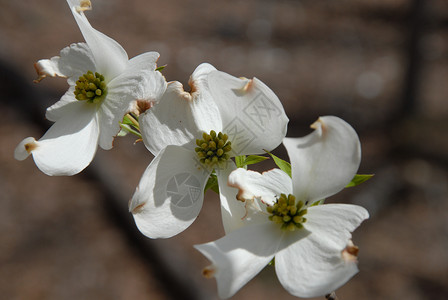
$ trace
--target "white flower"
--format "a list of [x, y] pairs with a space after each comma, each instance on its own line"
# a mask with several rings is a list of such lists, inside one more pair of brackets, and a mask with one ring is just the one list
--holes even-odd
[[90, 1], [81, 1], [67, 0], [69, 5], [86, 42], [71, 45], [63, 49], [59, 56], [38, 61], [35, 66], [39, 74], [39, 81], [47, 76], [55, 76], [66, 77], [70, 86], [68, 90], [57, 103], [47, 109], [46, 117], [55, 123], [38, 142], [30, 137], [23, 140], [17, 147], [14, 154], [16, 159], [22, 160], [32, 154], [35, 162], [41, 171], [49, 175], [72, 175], [80, 172], [92, 161], [98, 145], [105, 150], [112, 149], [114, 138], [120, 130], [119, 122], [128, 111], [131, 103], [136, 100], [153, 102], [159, 100], [166, 88], [166, 82], [160, 72], [155, 71], [159, 54], [155, 52], [148, 52], [129, 60], [126, 52], [117, 42], [96, 30], [90, 24], [82, 11], [90, 8]]
[[194, 246], [211, 261], [212, 265], [204, 270], [204, 275], [216, 277], [218, 285], [218, 293], [221, 298], [228, 298], [233, 295], [267, 265], [275, 256], [275, 269], [280, 282], [291, 294], [300, 297], [317, 297], [330, 293], [345, 283], [358, 271], [356, 261], [357, 247], [351, 243], [351, 232], [358, 227], [363, 220], [368, 218], [368, 212], [360, 206], [343, 204], [327, 204], [310, 206], [311, 204], [334, 194], [344, 188], [354, 176], [360, 162], [360, 144], [355, 131], [344, 121], [335, 117], [322, 117], [312, 126], [317, 130], [303, 138], [286, 138], [284, 144], [291, 159], [292, 171], [292, 179], [281, 170], [275, 169], [262, 174], [240, 168], [232, 172], [229, 177], [229, 185], [239, 188], [237, 198], [245, 203], [247, 211], [242, 227], [229, 233], [218, 241]]
[[[236, 167], [229, 157], [240, 155], [264, 153], [263, 149], [273, 149], [280, 144], [285, 135], [288, 119], [278, 98], [267, 86], [257, 79], [240, 79], [219, 71], [209, 64], [202, 64], [195, 70], [190, 79], [191, 93], [185, 92], [179, 82], [169, 82], [165, 95], [159, 103], [140, 117], [142, 135], [146, 146], [156, 156], [144, 173], [129, 206], [139, 230], [150, 238], [167, 238], [182, 232], [194, 221], [202, 207], [204, 188], [210, 174], [215, 169], [218, 179], [221, 199], [226, 203], [226, 194], [231, 188], [227, 186], [227, 177]], [[222, 209], [224, 225], [231, 219], [231, 207], [226, 206]]]

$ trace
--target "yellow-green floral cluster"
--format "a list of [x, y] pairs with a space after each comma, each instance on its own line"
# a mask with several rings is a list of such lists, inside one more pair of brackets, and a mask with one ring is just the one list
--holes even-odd
[[104, 80], [104, 76], [97, 72], [93, 73], [92, 71], [88, 71], [87, 73], [79, 77], [76, 83], [74, 94], [76, 99], [82, 101], [87, 101], [91, 103], [98, 103], [105, 97], [107, 90], [106, 84]]
[[228, 160], [229, 156], [228, 152], [231, 151], [231, 143], [228, 139], [227, 135], [220, 132], [217, 134], [214, 130], [210, 130], [210, 134], [203, 132], [203, 139], [197, 139], [196, 142], [197, 146], [195, 150], [199, 158], [201, 163], [212, 166], [213, 165], [222, 163]]
[[303, 201], [296, 202], [295, 196], [290, 194], [287, 196], [282, 193], [276, 203], [271, 206], [267, 206], [267, 212], [272, 215], [268, 218], [275, 223], [281, 224], [281, 228], [285, 230], [292, 231], [303, 228], [302, 224], [306, 222], [306, 218], [302, 217], [308, 212], [304, 205]]

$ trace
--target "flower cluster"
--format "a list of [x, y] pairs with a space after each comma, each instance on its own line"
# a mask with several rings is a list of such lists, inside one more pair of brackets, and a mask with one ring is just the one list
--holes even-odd
[[[357, 248], [351, 241], [351, 234], [369, 215], [363, 207], [344, 204], [323, 204], [324, 199], [342, 190], [355, 178], [361, 159], [360, 142], [354, 129], [343, 120], [332, 116], [320, 117], [311, 127], [315, 130], [303, 138], [286, 138], [288, 119], [280, 101], [271, 89], [258, 79], [238, 78], [220, 71], [206, 63], [199, 65], [191, 75], [189, 83], [192, 92], [186, 92], [179, 81], [167, 82], [157, 66], [158, 52], [147, 52], [131, 59], [117, 42], [93, 28], [83, 13], [92, 8], [89, 0], [66, 0], [86, 42], [69, 45], [53, 58], [40, 60], [35, 65], [40, 80], [46, 77], [66, 77], [70, 88], [59, 101], [47, 109], [46, 117], [55, 123], [39, 140], [29, 137], [20, 142], [14, 153], [16, 159], [23, 160], [31, 154], [38, 168], [47, 175], [73, 175], [82, 171], [92, 161], [98, 146], [106, 150], [112, 149], [114, 138], [126, 133], [135, 133], [155, 157], [145, 170], [128, 206], [140, 231], [149, 238], [168, 238], [180, 233], [193, 223], [201, 209], [207, 188], [219, 192], [223, 224], [226, 235], [219, 240], [194, 246], [213, 263], [203, 273], [217, 279], [220, 298], [229, 298], [271, 262], [275, 261], [275, 269], [281, 283], [291, 294], [302, 297], [322, 296], [340, 287], [357, 272]], [[267, 159], [260, 154], [270, 154], [280, 168], [261, 173], [248, 170], [247, 165]], [[274, 156], [270, 152], [282, 143], [286, 147], [291, 163]]]
[[285, 138], [283, 142], [291, 160], [291, 178], [284, 170], [276, 169], [261, 173], [239, 168], [231, 173], [228, 179], [228, 184], [236, 189], [236, 198], [245, 204], [246, 211], [242, 219], [234, 219], [236, 229], [217, 241], [194, 246], [214, 263], [207, 269], [207, 274], [212, 274], [218, 280], [218, 290], [221, 298], [229, 298], [275, 258], [275, 269], [280, 282], [291, 294], [301, 297], [315, 297], [327, 294], [341, 286], [357, 272], [356, 252], [350, 251], [355, 247], [351, 242], [351, 232], [359, 226], [362, 221], [368, 218], [368, 212], [360, 206], [344, 204], [321, 204], [322, 200], [342, 190], [356, 174], [360, 161], [360, 144], [356, 133], [350, 125], [336, 117], [327, 116], [319, 118], [313, 125], [314, 132], [302, 138]]

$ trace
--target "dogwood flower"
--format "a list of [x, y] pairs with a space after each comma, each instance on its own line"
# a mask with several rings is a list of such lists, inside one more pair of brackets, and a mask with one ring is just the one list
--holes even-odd
[[84, 37], [86, 43], [73, 44], [63, 49], [58, 56], [38, 61], [35, 66], [39, 76], [38, 82], [47, 76], [54, 77], [66, 77], [70, 87], [58, 102], [47, 109], [46, 118], [56, 123], [37, 141], [31, 137], [24, 139], [15, 149], [15, 158], [22, 161], [32, 154], [35, 162], [39, 169], [49, 175], [72, 175], [80, 172], [91, 162], [96, 152], [98, 144], [103, 149], [108, 150], [112, 148], [114, 137], [118, 134], [120, 127], [119, 123], [123, 118], [133, 101], [158, 101], [166, 88], [166, 82], [160, 72], [155, 71], [159, 54], [155, 52], [147, 52], [129, 60], [126, 52], [116, 41], [96, 30], [92, 27], [83, 12], [91, 8], [90, 1], [82, 0], [67, 0], [76, 21]]
[[216, 241], [194, 246], [211, 261], [212, 265], [204, 270], [204, 275], [217, 278], [219, 297], [228, 298], [233, 295], [275, 258], [275, 269], [280, 282], [288, 292], [299, 297], [316, 297], [328, 294], [347, 282], [358, 271], [356, 257], [358, 249], [351, 241], [351, 232], [359, 226], [362, 221], [368, 218], [368, 212], [360, 206], [344, 204], [332, 204], [312, 205], [317, 201], [321, 200], [336, 193], [344, 188], [354, 176], [360, 162], [360, 145], [356, 133], [351, 126], [339, 118], [326, 116], [321, 118], [313, 124], [314, 132], [302, 138], [285, 138], [284, 143], [291, 160], [292, 179], [280, 169], [274, 169], [262, 174], [240, 168], [230, 174], [228, 184], [238, 189], [236, 197], [247, 208], [243, 226]]
[[[264, 153], [263, 149], [273, 149], [280, 144], [285, 135], [288, 119], [278, 98], [267, 86], [257, 79], [240, 79], [219, 71], [209, 64], [200, 64], [191, 76], [189, 83], [192, 92], [185, 92], [180, 82], [170, 82], [161, 102], [139, 117], [140, 127], [146, 147], [156, 156], [145, 171], [129, 205], [137, 226], [142, 233], [151, 238], [165, 238], [173, 236], [185, 230], [197, 217], [202, 206], [205, 184], [214, 169], [218, 178], [221, 199], [226, 203], [226, 191], [230, 189], [227, 185], [227, 177], [236, 167], [230, 158], [239, 155]], [[223, 218], [225, 225], [231, 218], [231, 207], [226, 206], [222, 210]]]

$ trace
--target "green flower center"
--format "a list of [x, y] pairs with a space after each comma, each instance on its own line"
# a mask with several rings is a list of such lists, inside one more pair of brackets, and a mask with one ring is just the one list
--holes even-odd
[[82, 101], [87, 101], [90, 103], [98, 103], [103, 100], [107, 92], [107, 86], [104, 80], [104, 76], [96, 72], [89, 71], [77, 79], [74, 93], [77, 100]]
[[307, 208], [304, 208], [304, 204], [302, 201], [296, 202], [295, 196], [289, 194], [287, 197], [285, 194], [281, 194], [279, 199], [277, 199], [276, 203], [271, 206], [267, 206], [267, 211], [270, 215], [268, 219], [276, 223], [281, 224], [281, 228], [285, 230], [292, 231], [303, 228], [303, 223], [306, 223], [306, 218], [302, 217], [307, 213]]
[[212, 130], [209, 134], [203, 132], [203, 139], [197, 139], [196, 142], [197, 146], [195, 150], [199, 158], [201, 163], [211, 166], [223, 163], [229, 159], [229, 155], [228, 152], [231, 151], [231, 143], [228, 139], [227, 135], [220, 132], [217, 135], [216, 132]]

